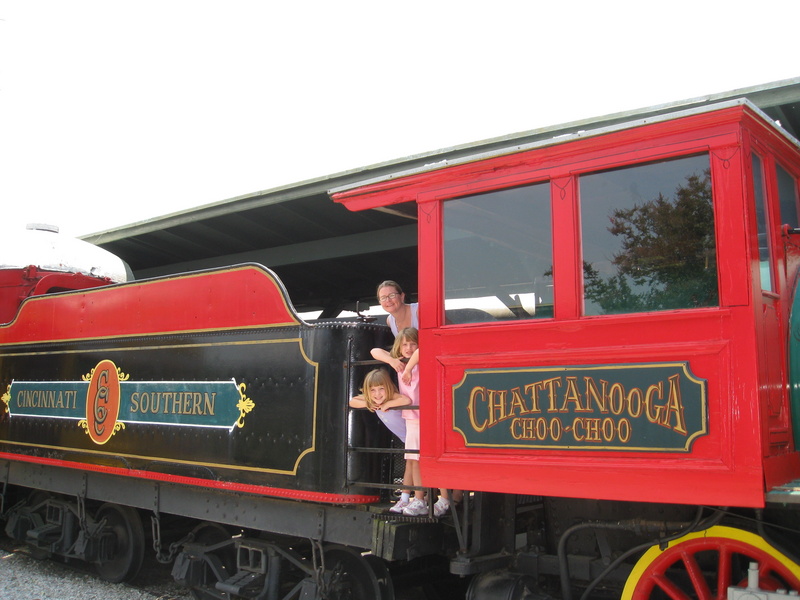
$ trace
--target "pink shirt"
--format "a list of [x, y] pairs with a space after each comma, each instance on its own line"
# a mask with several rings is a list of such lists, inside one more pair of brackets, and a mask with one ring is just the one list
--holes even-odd
[[[398, 375], [398, 384], [399, 392], [411, 399], [411, 404], [418, 406], [419, 404], [419, 367], [417, 364], [412, 370], [411, 382], [409, 384], [405, 384], [403, 380], [402, 375]], [[419, 410], [415, 409], [403, 409], [402, 414], [403, 418], [407, 420], [414, 419], [419, 419]]]

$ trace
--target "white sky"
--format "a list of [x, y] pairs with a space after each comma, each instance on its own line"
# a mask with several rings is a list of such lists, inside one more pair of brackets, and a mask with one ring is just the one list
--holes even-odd
[[229, 198], [413, 154], [588, 117], [669, 102], [799, 76], [797, 34], [800, 12], [799, 0], [673, 0], [669, 2], [573, 1], [366, 1], [46, 0], [0, 0], [0, 226], [20, 228], [29, 222], [53, 223], [68, 235], [83, 235]]

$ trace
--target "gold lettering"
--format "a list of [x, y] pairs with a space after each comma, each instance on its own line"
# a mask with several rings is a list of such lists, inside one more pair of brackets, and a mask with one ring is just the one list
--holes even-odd
[[596, 383], [592, 377], [586, 376], [584, 377], [585, 385], [585, 390], [587, 410], [591, 405], [593, 401], [600, 413], [604, 414], [608, 412], [607, 403], [607, 397], [606, 393], [608, 382], [601, 380], [603, 388], [602, 394], [598, 391]]
[[498, 422], [504, 420], [506, 417], [505, 408], [506, 390], [488, 390], [489, 426], [492, 426]]
[[476, 402], [479, 400], [485, 403], [486, 401], [486, 387], [474, 387], [470, 395], [469, 403], [467, 407], [470, 423], [474, 431], [479, 433], [484, 431], [487, 427], [488, 424], [486, 420], [479, 424], [477, 420], [477, 413]]
[[524, 386], [524, 392], [530, 396], [531, 400], [531, 412], [537, 413], [541, 412], [539, 406], [539, 402], [538, 391], [541, 387], [539, 382], [535, 382]]
[[521, 415], [527, 414], [530, 412], [527, 408], [521, 391], [519, 387], [516, 387], [511, 390], [511, 400], [509, 404], [509, 416], [513, 416], [517, 412]]
[[192, 398], [192, 405], [191, 414], [202, 414], [201, 403], [202, 405], [202, 393], [196, 392], [191, 394]]
[[510, 431], [512, 438], [516, 440], [525, 439], [530, 439], [530, 430], [529, 423], [531, 419], [516, 418], [511, 421]]
[[549, 405], [548, 412], [558, 412], [556, 389], [562, 386], [561, 376], [547, 379], [536, 383], [541, 384], [543, 390], [547, 393]]
[[569, 376], [566, 379], [566, 388], [562, 405], [561, 404], [560, 412], [569, 412], [568, 403], [575, 403], [575, 412], [591, 412], [591, 408], [586, 408], [581, 405], [581, 396], [577, 386], [577, 377]]
[[[645, 393], [644, 406], [651, 406], [657, 398], [659, 400], [663, 399], [663, 382], [659, 382], [656, 384], [650, 385]], [[634, 413], [629, 410], [630, 417], [636, 418], [641, 415], [641, 405], [638, 412]]]
[[646, 397], [645, 408], [645, 414], [647, 419], [652, 423], [657, 424], [661, 424], [662, 415], [664, 407], [661, 405], [657, 405], [652, 402], [653, 398], [651, 397]]
[[[609, 392], [609, 404], [612, 414], [619, 415], [624, 411], [625, 405], [625, 390], [621, 383], [615, 383], [611, 385]], [[603, 381], [604, 389], [607, 382]]]
[[671, 414], [675, 416], [675, 424], [673, 430], [685, 436], [687, 432], [684, 415], [684, 409], [681, 396], [679, 379], [681, 375], [677, 374], [668, 378], [670, 384], [668, 398], [663, 415], [663, 419], [662, 424], [668, 428], [670, 425]]
[[627, 418], [623, 418], [618, 422], [617, 430], [620, 442], [626, 443], [630, 440], [631, 434], [631, 427], [630, 422]]
[[563, 430], [560, 418], [554, 418], [550, 421], [549, 430], [550, 436], [553, 441], [557, 442], [561, 440]]
[[628, 393], [626, 397], [627, 412], [629, 416], [637, 416], [641, 413], [642, 409], [643, 395], [641, 389], [637, 388], [632, 388]]
[[572, 427], [573, 431], [573, 436], [577, 442], [585, 441], [584, 440], [585, 437], [583, 433], [578, 430], [583, 430], [582, 423], [583, 419], [579, 418], [574, 419]]
[[615, 439], [616, 429], [615, 423], [613, 419], [609, 417], [605, 417], [602, 421], [601, 429], [603, 441], [607, 442], [611, 442]]

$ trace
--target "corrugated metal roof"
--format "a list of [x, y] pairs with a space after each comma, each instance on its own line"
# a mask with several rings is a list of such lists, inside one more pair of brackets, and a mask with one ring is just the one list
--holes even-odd
[[324, 308], [331, 317], [342, 308], [354, 308], [355, 302], [374, 300], [374, 285], [387, 278], [401, 282], [413, 296], [417, 275], [415, 211], [364, 211], [355, 213], [330, 200], [326, 190], [349, 187], [366, 180], [385, 178], [400, 172], [423, 168], [428, 164], [444, 160], [457, 161], [476, 154], [496, 152], [509, 147], [529, 145], [552, 138], [615, 125], [738, 98], [747, 98], [796, 138], [800, 138], [800, 77], [753, 87], [557, 125], [424, 153], [273, 189], [262, 191], [82, 237], [122, 257], [140, 278], [250, 261], [262, 263], [278, 272], [299, 311]]

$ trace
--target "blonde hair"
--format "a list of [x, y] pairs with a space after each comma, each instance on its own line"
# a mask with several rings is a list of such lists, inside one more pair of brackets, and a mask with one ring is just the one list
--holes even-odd
[[386, 370], [382, 369], [374, 369], [368, 373], [365, 377], [361, 390], [366, 406], [370, 411], [375, 412], [378, 407], [374, 402], [370, 395], [370, 388], [377, 387], [384, 387], [387, 395], [386, 401], [390, 400], [399, 393], [397, 388]]
[[402, 344], [406, 339], [418, 345], [419, 345], [418, 329], [411, 327], [407, 327], [398, 332], [391, 350], [390, 355], [394, 358], [402, 358]]

